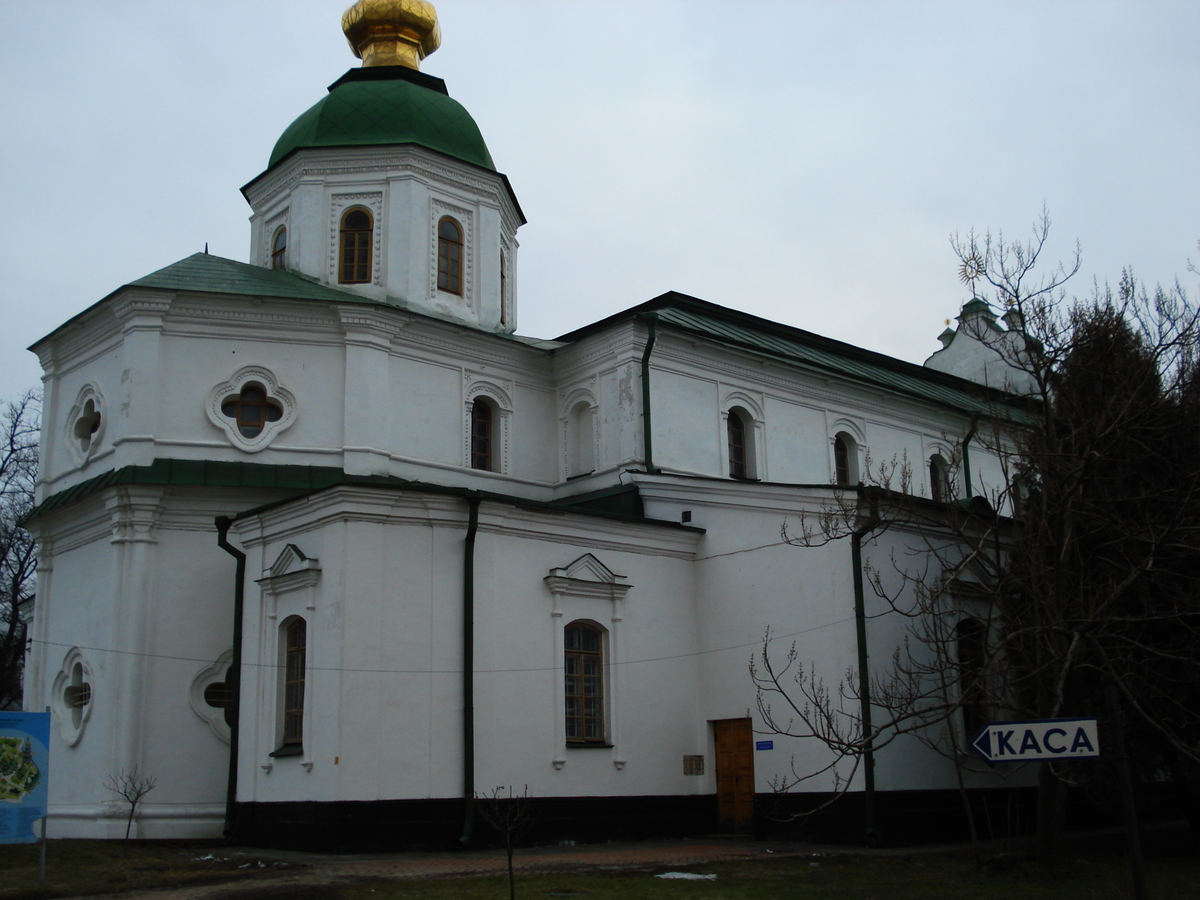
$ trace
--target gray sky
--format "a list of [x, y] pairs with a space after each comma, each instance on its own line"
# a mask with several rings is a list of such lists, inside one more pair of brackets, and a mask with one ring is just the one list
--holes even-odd
[[[672, 289], [917, 362], [938, 348], [936, 337], [965, 298], [947, 236], [975, 227], [1023, 237], [1045, 204], [1054, 220], [1049, 257], [1066, 258], [1079, 239], [1085, 264], [1072, 289], [1086, 296], [1094, 280], [1116, 282], [1123, 265], [1151, 283], [1179, 279], [1194, 298], [1200, 278], [1185, 271], [1200, 236], [1200, 3], [1190, 2], [706, 2], [702, 0], [439, 0], [444, 46], [423, 64], [477, 120], [498, 168], [508, 175], [530, 223], [519, 230], [519, 332], [549, 338]], [[24, 347], [119, 286], [202, 249], [244, 261], [249, 251], [248, 207], [237, 189], [262, 171], [276, 138], [346, 70], [357, 65], [339, 30], [343, 0], [5, 0], [0, 3], [0, 272], [0, 300], [8, 313], [0, 350], [0, 399], [37, 383], [41, 368]]]

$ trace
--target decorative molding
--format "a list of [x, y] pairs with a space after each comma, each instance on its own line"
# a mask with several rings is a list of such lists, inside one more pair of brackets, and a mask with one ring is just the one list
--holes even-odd
[[328, 181], [331, 177], [356, 176], [376, 176], [382, 181], [404, 176], [416, 176], [427, 182], [458, 191], [476, 194], [500, 209], [506, 233], [514, 233], [521, 222], [500, 174], [485, 175], [469, 165], [433, 159], [428, 152], [415, 148], [407, 151], [388, 150], [385, 155], [368, 156], [359, 151], [337, 158], [326, 152], [319, 157], [303, 157], [304, 151], [286, 165], [266, 178], [249, 192], [251, 205], [255, 210], [271, 208], [280, 196], [289, 192], [304, 180]]
[[329, 231], [330, 235], [328, 261], [328, 284], [336, 287], [339, 283], [337, 275], [340, 240], [340, 221], [345, 210], [352, 207], [361, 206], [369, 210], [372, 216], [372, 275], [371, 284], [377, 287], [382, 287], [381, 271], [383, 219], [383, 191], [366, 192], [341, 194], [333, 194], [330, 199], [330, 220]]
[[497, 474], [508, 474], [510, 452], [510, 421], [513, 411], [513, 384], [511, 380], [492, 379], [464, 369], [463, 376], [465, 383], [463, 413], [463, 465], [469, 468], [471, 464], [472, 405], [478, 397], [487, 397], [497, 407], [498, 415], [493, 424], [494, 428], [492, 436], [495, 447], [492, 471]]
[[93, 382], [89, 382], [80, 389], [66, 419], [66, 432], [64, 436], [72, 457], [79, 467], [84, 467], [95, 454], [103, 439], [109, 416], [109, 412], [99, 388]]
[[562, 617], [559, 600], [562, 596], [611, 600], [615, 603], [624, 599], [632, 585], [626, 583], [626, 577], [613, 572], [590, 553], [585, 553], [565, 567], [550, 569], [548, 575], [543, 578], [553, 597], [552, 617]]
[[[273, 372], [262, 366], [247, 366], [238, 370], [230, 379], [215, 386], [210, 392], [205, 410], [210, 422], [223, 431], [234, 446], [249, 453], [256, 453], [264, 449], [281, 433], [293, 424], [298, 413], [298, 404], [293, 394], [281, 386], [279, 380]], [[239, 395], [243, 388], [252, 383], [261, 384], [268, 398], [281, 406], [281, 416], [278, 420], [265, 422], [261, 431], [255, 437], [247, 437], [241, 434], [235, 419], [222, 413], [222, 406], [228, 400]]]
[[233, 650], [229, 649], [216, 658], [213, 663], [204, 668], [193, 678], [189, 691], [189, 703], [193, 712], [204, 722], [218, 739], [227, 744], [231, 742], [231, 731], [225, 720], [224, 709], [209, 705], [204, 696], [205, 692], [211, 685], [223, 682], [232, 662]]
[[119, 486], [105, 501], [105, 506], [109, 515], [110, 543], [143, 543], [152, 544], [157, 543], [156, 528], [162, 509], [163, 486]]
[[[73, 747], [79, 743], [96, 701], [96, 688], [93, 670], [79, 647], [72, 647], [67, 651], [55, 677], [51, 691], [51, 704], [62, 738], [68, 746]], [[86, 703], [79, 704], [79, 692], [85, 685], [88, 692]]]
[[290, 206], [285, 206], [282, 210], [267, 220], [263, 222], [260, 241], [260, 264], [269, 270], [271, 266], [275, 232], [281, 226], [285, 228], [287, 233], [287, 242], [285, 247], [284, 256], [285, 263], [284, 268], [288, 268], [287, 261], [293, 238], [290, 225]]

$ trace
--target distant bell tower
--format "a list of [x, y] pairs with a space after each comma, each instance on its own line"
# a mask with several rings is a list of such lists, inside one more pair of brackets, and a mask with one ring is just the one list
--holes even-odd
[[251, 263], [291, 271], [369, 299], [493, 332], [510, 333], [516, 328], [516, 231], [525, 220], [506, 177], [497, 172], [476, 123], [461, 104], [449, 97], [443, 80], [420, 72], [419, 63], [440, 46], [441, 35], [434, 6], [423, 0], [359, 0], [342, 15], [343, 32], [363, 67], [349, 71], [330, 86], [328, 94], [296, 119], [276, 142], [265, 171], [241, 189], [251, 207]]

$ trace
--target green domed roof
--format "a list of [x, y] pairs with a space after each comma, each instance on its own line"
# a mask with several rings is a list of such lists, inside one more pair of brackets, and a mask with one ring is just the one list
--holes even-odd
[[443, 80], [400, 66], [352, 70], [329, 88], [329, 94], [300, 116], [285, 130], [272, 151], [268, 169], [297, 149], [319, 147], [369, 146], [412, 143], [495, 172], [493, 161], [475, 122], [463, 106], [447, 95]]

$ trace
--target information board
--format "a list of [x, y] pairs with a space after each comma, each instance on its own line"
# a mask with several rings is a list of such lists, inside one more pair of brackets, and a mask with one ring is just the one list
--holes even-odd
[[48, 794], [48, 750], [51, 714], [47, 712], [0, 712], [0, 843], [35, 843], [40, 837], [33, 827], [46, 813]]

